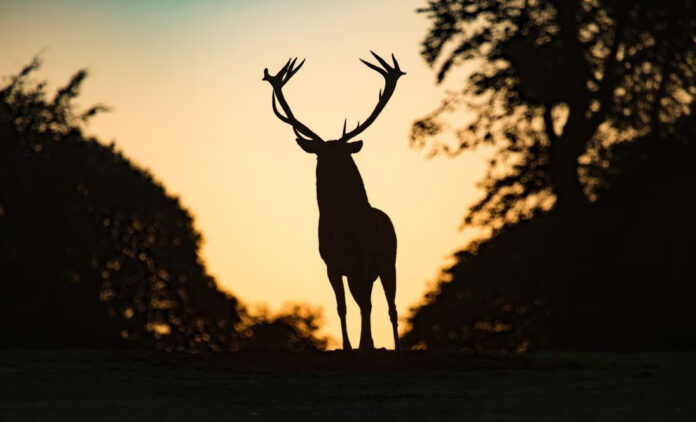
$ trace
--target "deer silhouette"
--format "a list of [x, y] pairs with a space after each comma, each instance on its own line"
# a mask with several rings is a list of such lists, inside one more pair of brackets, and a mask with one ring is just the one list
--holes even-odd
[[[282, 88], [303, 65], [304, 60], [296, 67], [297, 58], [289, 60], [276, 75], [271, 75], [266, 68], [262, 79], [269, 82], [273, 89], [272, 108], [278, 118], [292, 127], [298, 144], [304, 151], [317, 155], [316, 179], [317, 197], [320, 214], [319, 223], [319, 248], [320, 254], [327, 267], [327, 274], [336, 297], [338, 314], [341, 322], [343, 350], [351, 350], [346, 325], [346, 305], [343, 281], [343, 276], [347, 277], [348, 286], [353, 297], [360, 309], [362, 322], [359, 349], [374, 349], [371, 331], [371, 296], [373, 284], [379, 276], [383, 287], [388, 305], [390, 319], [393, 330], [395, 349], [399, 351], [398, 318], [395, 304], [396, 282], [396, 235], [391, 221], [386, 214], [370, 205], [361, 176], [351, 154], [359, 152], [362, 146], [362, 141], [347, 142], [371, 125], [386, 105], [393, 93], [398, 79], [404, 74], [392, 54], [392, 66], [372, 51], [371, 53], [382, 67], [373, 64], [361, 59], [364, 64], [381, 74], [385, 80], [385, 88], [380, 92], [377, 104], [363, 124], [358, 123], [354, 130], [346, 132], [346, 119], [344, 123], [342, 136], [335, 140], [325, 141], [296, 118], [283, 95]], [[276, 101], [284, 111], [283, 115], [278, 109]]]

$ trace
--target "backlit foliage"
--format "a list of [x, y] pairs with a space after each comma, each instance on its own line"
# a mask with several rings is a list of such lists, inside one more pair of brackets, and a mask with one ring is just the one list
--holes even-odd
[[[413, 309], [403, 343], [413, 348], [523, 351], [542, 348], [631, 350], [635, 349], [696, 349], [695, 318], [688, 303], [696, 294], [693, 260], [696, 231], [696, 175], [692, 169], [696, 159], [694, 105], [696, 90], [696, 6], [693, 1], [557, 0], [432, 0], [420, 11], [429, 17], [432, 26], [421, 46], [424, 59], [437, 69], [439, 82], [454, 69], [468, 63], [473, 70], [461, 91], [450, 94], [439, 108], [412, 126], [412, 145], [451, 155], [481, 147], [492, 155], [488, 173], [481, 182], [485, 196], [470, 208], [464, 223], [492, 228], [492, 237], [455, 254], [456, 263], [443, 271], [440, 283], [428, 291], [422, 305]], [[455, 145], [440, 141], [446, 126], [452, 119], [460, 124]], [[464, 109], [474, 116], [468, 120], [458, 114]]]
[[[437, 71], [437, 80], [441, 81], [455, 68], [468, 64], [474, 68], [463, 89], [448, 96], [441, 107], [412, 125], [411, 145], [453, 155], [483, 146], [493, 150], [488, 173], [480, 183], [485, 193], [483, 198], [472, 206], [465, 217], [465, 224], [489, 226], [496, 229], [552, 208], [559, 198], [571, 208], [596, 199], [596, 188], [604, 182], [601, 169], [609, 167], [607, 152], [610, 144], [650, 134], [667, 135], [676, 119], [689, 113], [689, 106], [696, 92], [696, 8], [692, 0], [670, 0], [659, 2], [642, 2], [618, 0], [431, 0], [420, 10], [431, 22], [430, 30], [422, 43], [422, 55]], [[448, 120], [455, 119], [462, 109], [474, 115], [472, 120], [459, 121], [454, 146], [439, 140]]]
[[[85, 71], [78, 72], [66, 86], [50, 98], [44, 82], [34, 82], [30, 79], [40, 62], [35, 60], [0, 89], [0, 285], [2, 289], [0, 296], [0, 344], [15, 347], [53, 346], [76, 347], [154, 347], [170, 351], [236, 350], [251, 342], [245, 334], [252, 320], [257, 325], [265, 321], [262, 316], [251, 317], [233, 296], [218, 290], [215, 280], [207, 274], [199, 256], [201, 234], [194, 228], [191, 214], [146, 171], [136, 166], [111, 144], [105, 145], [83, 134], [79, 124], [107, 108], [99, 104], [78, 114], [72, 104], [86, 75]], [[286, 325], [297, 332], [293, 339], [310, 343], [314, 341], [316, 315], [298, 308], [269, 322]], [[322, 348], [324, 343], [311, 344]]]

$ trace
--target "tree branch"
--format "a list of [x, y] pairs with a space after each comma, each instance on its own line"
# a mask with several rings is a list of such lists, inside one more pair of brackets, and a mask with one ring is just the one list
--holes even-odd
[[628, 11], [624, 10], [617, 18], [614, 36], [608, 57], [607, 57], [603, 72], [604, 74], [598, 92], [598, 99], [600, 103], [600, 109], [590, 118], [588, 127], [593, 131], [600, 125], [613, 105], [613, 92], [618, 76], [615, 70], [618, 60], [618, 49], [621, 42], [621, 36], [627, 15]]
[[552, 144], [558, 141], [558, 136], [555, 132], [553, 125], [552, 110], [552, 105], [550, 104], [545, 107], [543, 115], [544, 125], [544, 129], [549, 140], [551, 144]]

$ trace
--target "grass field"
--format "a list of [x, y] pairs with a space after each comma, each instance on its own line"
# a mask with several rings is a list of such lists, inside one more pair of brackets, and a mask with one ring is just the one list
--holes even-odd
[[187, 420], [196, 421], [278, 420], [542, 420], [696, 420], [696, 354], [655, 353], [647, 354], [548, 353], [517, 356], [407, 352], [399, 356], [392, 352], [380, 351], [370, 354], [333, 352], [300, 354], [256, 352], [202, 356], [126, 351], [1, 351], [0, 356], [0, 421], [155, 421]]

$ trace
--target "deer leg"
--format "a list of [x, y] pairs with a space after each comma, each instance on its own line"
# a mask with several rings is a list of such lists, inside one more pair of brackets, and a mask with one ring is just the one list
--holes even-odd
[[328, 268], [327, 271], [329, 280], [336, 296], [337, 310], [340, 319], [342, 334], [343, 350], [352, 350], [351, 344], [347, 334], [346, 317], [346, 306], [345, 295], [342, 276], [338, 271]]
[[351, 293], [358, 304], [361, 314], [361, 333], [359, 346], [360, 350], [370, 350], [374, 349], [373, 339], [371, 333], [371, 302], [372, 282], [362, 277], [349, 276], [348, 282]]
[[389, 264], [380, 274], [380, 278], [385, 294], [388, 306], [389, 315], [393, 331], [395, 351], [399, 351], [398, 321], [398, 316], [395, 303], [396, 283], [396, 271], [395, 266]]
[[374, 345], [372, 336], [371, 331], [371, 303], [368, 303], [361, 307], [361, 315], [362, 323], [360, 341], [360, 350], [370, 350], [374, 349]]

